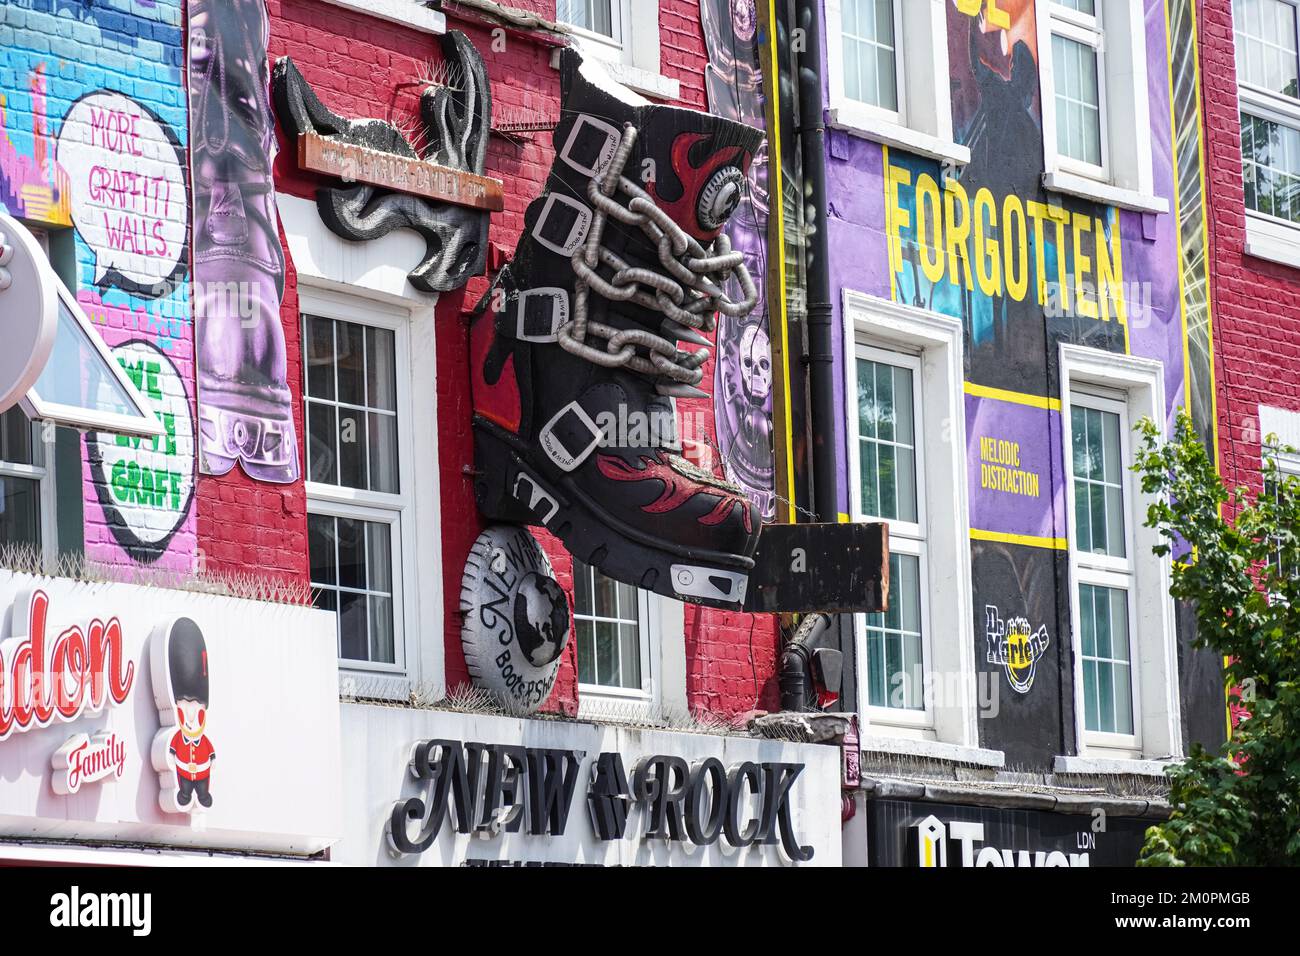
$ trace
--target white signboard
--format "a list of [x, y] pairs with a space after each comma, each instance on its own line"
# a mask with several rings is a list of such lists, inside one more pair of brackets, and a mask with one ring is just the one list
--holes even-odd
[[334, 621], [327, 612], [191, 592], [113, 583], [86, 583], [0, 571], [0, 780], [0, 836], [63, 840], [107, 841], [309, 855], [330, 846], [340, 834], [339, 714]]
[[839, 747], [750, 738], [639, 729], [559, 720], [533, 720], [355, 704], [342, 705], [344, 836], [330, 857], [347, 865], [436, 866], [591, 865], [598, 866], [840, 866], [842, 849]]

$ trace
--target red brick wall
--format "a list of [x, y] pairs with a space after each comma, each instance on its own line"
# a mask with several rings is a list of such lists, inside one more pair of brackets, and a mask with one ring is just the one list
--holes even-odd
[[1219, 422], [1223, 473], [1227, 482], [1259, 488], [1261, 440], [1257, 411], [1260, 404], [1300, 411], [1300, 270], [1246, 255], [1244, 198], [1230, 0], [1203, 0], [1200, 6], [1202, 80], [1206, 130], [1206, 165], [1212, 293], [1216, 324], [1215, 339], [1221, 395]]
[[[691, 708], [717, 714], [738, 715], [753, 709], [778, 710], [779, 700], [775, 674], [780, 641], [775, 617], [714, 610], [688, 605], [685, 612], [687, 681], [688, 700]], [[697, 109], [707, 110], [707, 99], [703, 84], [704, 69], [708, 58], [699, 16], [699, 0], [661, 0], [660, 33], [662, 74], [680, 80], [682, 103]], [[706, 436], [693, 435], [686, 429], [684, 438], [704, 438], [716, 445], [716, 435], [710, 403], [702, 401], [678, 402], [684, 419], [704, 422]], [[712, 361], [704, 367], [704, 388], [714, 381]]]
[[[418, 115], [419, 77], [441, 58], [436, 37], [310, 0], [271, 0], [271, 60], [289, 54], [327, 107], [349, 117], [372, 117], [414, 123]], [[437, 381], [446, 675], [448, 688], [469, 682], [460, 645], [459, 591], [464, 560], [482, 525], [475, 508], [470, 469], [473, 465], [467, 315], [487, 285], [480, 277], [460, 292], [443, 295], [437, 306]], [[198, 486], [199, 536], [210, 567], [307, 580], [305, 498], [302, 483], [282, 488], [251, 482], [237, 470], [222, 478], [203, 477]], [[687, 607], [686, 616], [688, 694], [692, 708], [731, 714], [777, 706], [774, 674], [778, 642], [773, 619]], [[448, 25], [467, 33], [485, 60], [497, 116], [553, 120], [559, 118], [559, 77], [551, 65], [552, 46], [511, 30], [495, 50], [490, 24], [451, 14]], [[487, 174], [506, 182], [505, 211], [491, 218], [492, 263], [499, 264], [514, 251], [528, 204], [540, 194], [554, 154], [550, 133], [518, 133], [515, 143], [495, 135], [490, 142]], [[661, 9], [662, 72], [681, 81], [683, 104], [704, 109], [703, 71], [707, 59], [696, 0], [664, 0]], [[301, 449], [301, 367], [296, 276], [290, 262], [282, 313]], [[306, 198], [314, 197], [315, 180], [299, 173], [284, 137], [276, 167], [277, 189]], [[576, 669], [572, 642], [547, 709], [573, 714], [577, 705]], [[572, 560], [549, 534], [539, 533], [561, 584], [571, 589]], [[514, 0], [514, 4], [552, 17], [555, 0]], [[704, 413], [710, 440], [714, 438], [708, 403], [683, 403], [683, 413]]]

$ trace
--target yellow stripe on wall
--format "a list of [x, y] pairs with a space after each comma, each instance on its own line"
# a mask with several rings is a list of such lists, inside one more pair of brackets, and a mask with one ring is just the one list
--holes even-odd
[[987, 398], [1055, 411], [1061, 411], [1061, 403], [1059, 399], [1018, 392], [965, 382], [964, 387], [965, 393], [976, 397]]
[[1056, 550], [1068, 550], [1068, 544], [1065, 538], [1048, 537], [991, 531], [972, 528], [969, 535], [974, 540], [1012, 544]]

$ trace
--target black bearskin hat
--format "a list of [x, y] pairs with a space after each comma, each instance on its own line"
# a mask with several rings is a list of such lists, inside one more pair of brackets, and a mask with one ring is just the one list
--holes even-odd
[[185, 699], [196, 700], [206, 708], [209, 704], [209, 679], [205, 641], [199, 626], [190, 618], [178, 618], [170, 631], [168, 651], [170, 678], [174, 699], [178, 701]]

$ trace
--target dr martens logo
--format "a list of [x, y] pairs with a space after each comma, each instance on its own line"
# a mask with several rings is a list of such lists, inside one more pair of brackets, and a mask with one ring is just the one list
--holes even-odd
[[135, 675], [135, 663], [125, 655], [122, 628], [117, 617], [68, 626], [51, 641], [46, 631], [51, 611], [50, 599], [44, 591], [37, 589], [20, 594], [13, 607], [13, 636], [0, 644], [0, 741], [14, 734], [100, 713], [108, 704], [122, 704], [129, 695]]
[[986, 609], [986, 623], [987, 663], [1003, 665], [1009, 682], [1014, 690], [1021, 694], [1028, 693], [1033, 683], [1038, 662], [1045, 656], [1051, 641], [1044, 625], [1031, 633], [1031, 625], [1025, 617], [1014, 617], [1003, 621], [996, 606], [988, 605]]

